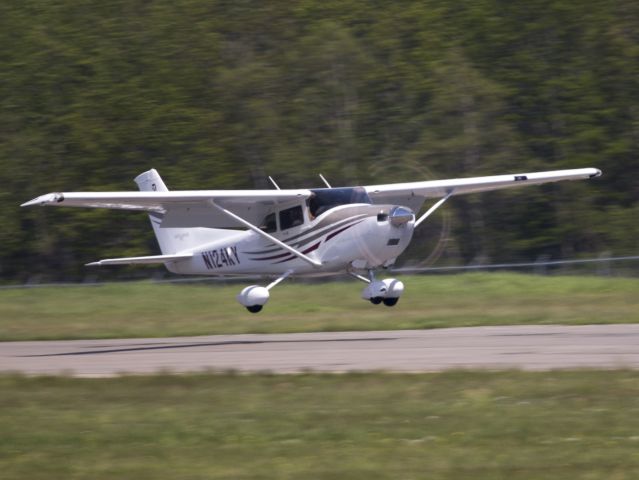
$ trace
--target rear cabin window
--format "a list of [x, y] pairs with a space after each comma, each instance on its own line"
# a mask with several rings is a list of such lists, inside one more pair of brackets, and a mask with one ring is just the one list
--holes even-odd
[[312, 217], [315, 218], [331, 208], [342, 205], [359, 203], [364, 204], [372, 204], [370, 198], [363, 187], [356, 187], [354, 188], [336, 188], [311, 190], [312, 194], [308, 201], [309, 210]]
[[279, 214], [280, 224], [280, 229], [283, 230], [301, 225], [303, 224], [303, 211], [301, 206], [297, 206], [282, 210], [281, 210]]
[[276, 217], [275, 213], [271, 213], [267, 215], [262, 223], [259, 228], [263, 231], [267, 233], [271, 233], [276, 232], [277, 228], [276, 221]]

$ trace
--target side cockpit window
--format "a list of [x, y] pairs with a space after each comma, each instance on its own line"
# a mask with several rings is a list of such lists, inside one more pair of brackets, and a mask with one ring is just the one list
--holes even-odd
[[267, 215], [262, 223], [259, 228], [263, 231], [267, 233], [271, 233], [276, 232], [277, 228], [276, 220], [276, 216], [275, 213], [271, 213]]
[[283, 230], [297, 226], [302, 225], [304, 221], [303, 215], [303, 211], [301, 206], [298, 206], [286, 209], [279, 212], [280, 226], [281, 230]]

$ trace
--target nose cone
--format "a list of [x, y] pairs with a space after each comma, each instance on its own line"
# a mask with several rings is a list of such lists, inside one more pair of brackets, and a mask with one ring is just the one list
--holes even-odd
[[414, 214], [412, 210], [406, 207], [400, 206], [395, 206], [390, 210], [389, 215], [389, 220], [392, 225], [398, 227], [403, 225], [411, 221], [415, 218]]

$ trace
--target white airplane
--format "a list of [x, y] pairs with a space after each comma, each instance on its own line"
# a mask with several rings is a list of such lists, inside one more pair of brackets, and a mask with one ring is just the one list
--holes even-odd
[[[324, 178], [327, 188], [313, 189], [281, 190], [271, 178], [276, 190], [221, 190], [169, 191], [156, 170], [152, 169], [134, 178], [140, 192], [78, 192], [50, 193], [26, 202], [22, 206], [42, 205], [103, 208], [144, 211], [148, 212], [162, 255], [99, 260], [87, 265], [164, 264], [172, 273], [200, 275], [256, 275], [277, 278], [265, 287], [254, 285], [244, 288], [237, 297], [238, 302], [253, 313], [259, 312], [269, 299], [269, 290], [289, 276], [347, 273], [367, 283], [361, 297], [375, 304], [395, 305], [404, 290], [403, 282], [392, 278], [376, 280], [375, 270], [390, 267], [410, 243], [414, 230], [452, 196], [555, 181], [587, 179], [600, 176], [602, 171], [594, 168], [469, 178], [341, 188], [332, 188]], [[428, 210], [415, 219], [427, 197], [438, 199]]]

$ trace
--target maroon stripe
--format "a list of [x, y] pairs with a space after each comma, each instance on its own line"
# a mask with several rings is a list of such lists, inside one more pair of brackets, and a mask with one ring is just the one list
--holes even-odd
[[[320, 234], [316, 233], [317, 230], [320, 230], [327, 225], [316, 225], [308, 230], [283, 241], [294, 248], [305, 243], [312, 241], [317, 238], [327, 233], [325, 231]], [[267, 250], [251, 251], [241, 252], [248, 255], [258, 255], [270, 253], [283, 250], [281, 247], [273, 248], [267, 247]], [[362, 216], [361, 214], [337, 222], [325, 230], [331, 230], [331, 228], [338, 228], [342, 225]], [[308, 237], [296, 243], [292, 241], [304, 236]], [[261, 260], [259, 259], [251, 259], [254, 260]]]
[[[300, 253], [306, 254], [311, 252], [319, 248], [321, 241], [320, 241]], [[273, 263], [277, 264], [286, 262], [294, 259], [296, 256], [291, 254], [291, 258], [287, 258]]]
[[291, 256], [289, 257], [284, 259], [276, 262], [273, 262], [273, 264], [277, 264], [287, 262], [294, 259], [296, 256], [292, 254], [288, 254]]
[[[297, 256], [288, 252], [268, 257], [262, 258], [251, 258], [251, 260], [256, 261], [263, 261], [281, 259], [281, 260], [272, 263], [276, 264], [283, 263], [292, 260]], [[358, 224], [364, 220], [361, 220], [331, 233], [327, 236], [325, 242], [327, 242], [334, 237], [341, 233]], [[321, 245], [321, 240], [302, 252], [304, 254], [311, 252], [317, 249]]]
[[310, 253], [318, 248], [321, 242], [321, 241], [315, 244], [302, 252], [304, 254]]
[[260, 258], [253, 258], [250, 260], [261, 260], [259, 261], [266, 260], [271, 260], [280, 258], [285, 257], [288, 255], [292, 255], [287, 251], [284, 253], [268, 257]]
[[327, 236], [326, 241], [327, 242], [331, 239], [337, 235], [354, 226], [361, 222], [361, 221], [354, 224], [347, 226], [332, 233]]

